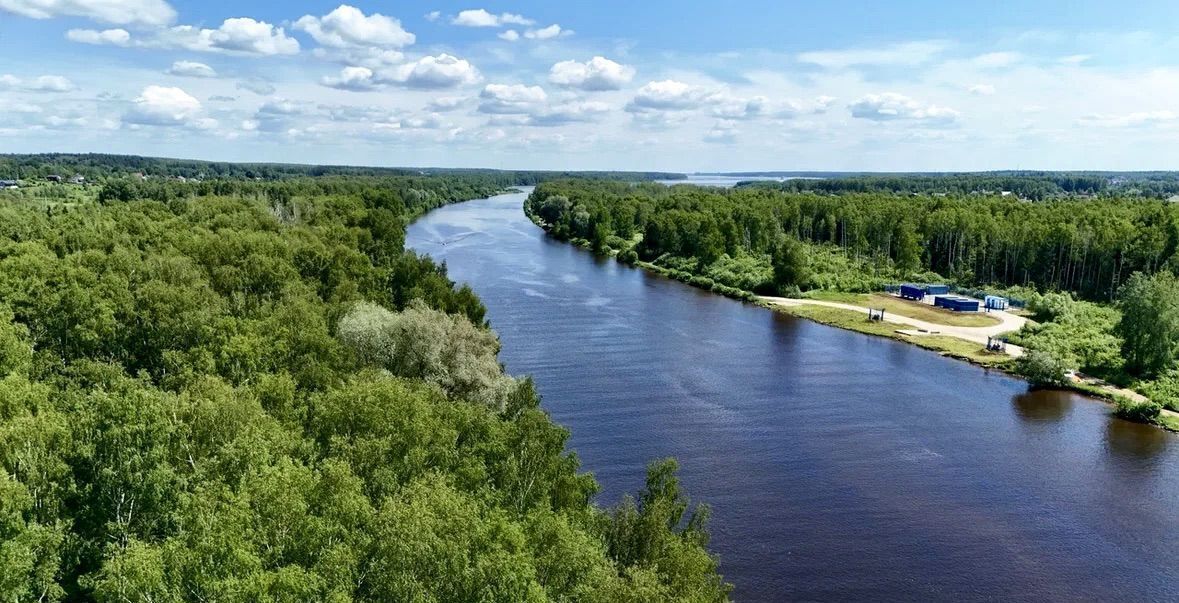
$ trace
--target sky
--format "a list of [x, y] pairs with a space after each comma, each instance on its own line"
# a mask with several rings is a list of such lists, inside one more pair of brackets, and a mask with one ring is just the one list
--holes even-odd
[[948, 171], [1007, 169], [1179, 169], [1179, 3], [1171, 1], [864, 1], [860, 2], [593, 0], [480, 2], [181, 0], [0, 0], [0, 153], [101, 152], [216, 160], [392, 166], [480, 167], [510, 169], [721, 171], [789, 170]]

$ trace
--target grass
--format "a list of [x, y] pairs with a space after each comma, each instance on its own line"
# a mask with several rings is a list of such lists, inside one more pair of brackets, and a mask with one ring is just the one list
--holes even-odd
[[1002, 320], [984, 313], [964, 313], [954, 312], [922, 303], [902, 299], [883, 293], [862, 294], [827, 291], [817, 291], [808, 293], [807, 297], [818, 300], [852, 304], [877, 309], [883, 308], [885, 312], [947, 326], [974, 327], [988, 327], [1000, 324]]
[[964, 360], [987, 367], [1001, 367], [1011, 363], [1013, 359], [1006, 354], [987, 351], [979, 344], [952, 337], [939, 335], [915, 336], [898, 333], [898, 325], [876, 321], [869, 321], [864, 313], [843, 309], [812, 305], [784, 306], [773, 305], [773, 309], [825, 324], [872, 335], [880, 336], [915, 344], [923, 348], [938, 352], [943, 355]]

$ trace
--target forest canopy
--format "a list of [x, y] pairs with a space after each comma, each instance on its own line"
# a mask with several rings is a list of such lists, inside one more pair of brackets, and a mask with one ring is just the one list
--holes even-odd
[[601, 510], [591, 501], [598, 486], [565, 448], [568, 434], [543, 412], [531, 380], [507, 377], [496, 359], [499, 345], [475, 293], [450, 281], [445, 266], [403, 249], [405, 224], [433, 206], [495, 193], [505, 184], [497, 175], [303, 176], [273, 182], [236, 179], [165, 183], [112, 178], [93, 199], [62, 202], [0, 198], [0, 599], [7, 601], [724, 601], [728, 591], [707, 548], [706, 509], [689, 505], [669, 460], [651, 465], [647, 488], [615, 509]]

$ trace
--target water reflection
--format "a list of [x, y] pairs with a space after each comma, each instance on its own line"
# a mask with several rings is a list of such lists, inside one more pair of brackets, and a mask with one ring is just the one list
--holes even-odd
[[1151, 460], [1165, 451], [1172, 437], [1165, 431], [1151, 426], [1135, 423], [1111, 417], [1106, 428], [1105, 439], [1106, 449], [1111, 453], [1131, 459]]
[[1065, 391], [1044, 389], [1033, 389], [1017, 395], [1012, 398], [1013, 406], [1017, 416], [1026, 421], [1039, 423], [1059, 421], [1067, 417], [1073, 408], [1074, 394]]

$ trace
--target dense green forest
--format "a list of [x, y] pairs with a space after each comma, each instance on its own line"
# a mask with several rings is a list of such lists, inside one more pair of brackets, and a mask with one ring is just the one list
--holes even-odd
[[707, 549], [706, 508], [689, 506], [670, 460], [651, 465], [645, 490], [608, 511], [591, 503], [598, 486], [565, 448], [568, 433], [543, 413], [531, 381], [506, 376], [497, 360], [499, 341], [486, 324], [483, 305], [468, 288], [455, 288], [443, 267], [402, 248], [407, 221], [432, 207], [495, 192], [503, 182], [499, 175], [363, 176], [155, 184], [112, 179], [99, 194], [58, 202], [0, 195], [0, 399], [0, 601], [723, 601], [728, 592]]
[[147, 177], [198, 179], [250, 179], [273, 180], [307, 177], [340, 176], [451, 176], [476, 177], [494, 182], [500, 186], [529, 185], [548, 180], [573, 176], [632, 181], [655, 180], [677, 180], [686, 178], [684, 174], [655, 172], [570, 172], [435, 168], [390, 168], [347, 166], [325, 166], [265, 163], [234, 163], [102, 154], [55, 154], [0, 155], [0, 180], [45, 178], [50, 175], [72, 176], [76, 174], [95, 180], [139, 174]]
[[1012, 338], [1035, 351], [1020, 369], [1039, 383], [1063, 383], [1066, 370], [1078, 369], [1145, 392], [1161, 406], [1179, 409], [1179, 287], [1171, 276], [1179, 272], [1179, 208], [1158, 199], [1109, 196], [1056, 198], [1037, 202], [997, 194], [899, 195], [882, 192], [791, 192], [776, 184], [731, 189], [565, 180], [540, 184], [526, 202], [526, 212], [555, 236], [618, 255], [620, 261], [645, 265], [695, 285], [737, 297], [765, 294], [799, 295], [809, 290], [868, 292], [902, 280], [949, 281], [964, 287], [1007, 294], [1026, 300], [1038, 322]]
[[781, 182], [759, 181], [744, 182], [741, 186], [768, 188], [792, 192], [925, 194], [1000, 194], [1006, 192], [1025, 199], [1042, 200], [1055, 197], [1113, 195], [1136, 197], [1168, 198], [1179, 193], [1179, 172], [1071, 172], [999, 171], [998, 172], [889, 174], [885, 173], [842, 174], [836, 173], [760, 173], [731, 174], [737, 177], [761, 177], [790, 178]]

